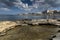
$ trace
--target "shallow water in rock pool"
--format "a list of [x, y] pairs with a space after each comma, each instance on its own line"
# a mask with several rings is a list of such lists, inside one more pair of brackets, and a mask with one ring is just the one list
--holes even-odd
[[20, 25], [16, 26], [16, 28], [9, 30], [5, 33], [7, 34], [3, 36], [0, 36], [0, 40], [50, 40], [48, 39], [52, 36], [51, 35], [56, 33], [56, 30], [57, 26], [51, 25], [46, 25], [34, 26], [18, 26]]

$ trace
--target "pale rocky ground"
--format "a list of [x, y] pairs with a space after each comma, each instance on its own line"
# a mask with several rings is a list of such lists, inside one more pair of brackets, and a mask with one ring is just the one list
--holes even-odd
[[[40, 26], [29, 26], [29, 25], [28, 26], [18, 26], [17, 24], [22, 23], [22, 22], [19, 21], [16, 21], [16, 22], [15, 21], [2, 21], [2, 22], [0, 22], [0, 32], [5, 32], [6, 34], [5, 35], [2, 33], [0, 37], [0, 40], [49, 40], [49, 38], [51, 37], [51, 35], [55, 34], [57, 30], [56, 29], [57, 29], [57, 26], [53, 26], [53, 25], [40, 25]], [[9, 30], [6, 32], [6, 30]], [[16, 25], [17, 25], [17, 26]], [[13, 28], [13, 29], [12, 29]], [[10, 29], [10, 30], [9, 29]]]
[[12, 21], [1, 21], [0, 24], [0, 32], [7, 30], [10, 28], [13, 28], [16, 24], [17, 26], [17, 23]]

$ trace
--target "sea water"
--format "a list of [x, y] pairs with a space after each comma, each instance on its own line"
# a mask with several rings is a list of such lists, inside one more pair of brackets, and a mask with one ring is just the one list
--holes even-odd
[[[29, 15], [31, 16], [27, 16], [17, 15], [0, 15], [0, 21], [3, 20], [15, 20], [26, 19], [47, 19], [47, 16], [46, 15], [40, 16], [33, 16]], [[49, 19], [55, 18], [56, 19], [60, 19], [60, 15], [56, 15], [54, 16], [48, 16]]]

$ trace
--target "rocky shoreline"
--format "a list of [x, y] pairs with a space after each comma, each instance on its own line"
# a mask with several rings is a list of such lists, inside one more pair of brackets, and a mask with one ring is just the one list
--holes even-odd
[[[6, 32], [12, 29], [15, 29], [18, 26], [25, 28], [26, 25], [26, 29], [28, 29], [28, 27], [29, 27], [29, 29], [31, 30], [30, 28], [32, 27], [33, 29], [32, 30], [34, 29], [35, 30], [34, 28], [37, 28], [38, 27], [38, 28], [40, 28], [39, 30], [42, 31], [44, 30], [49, 32], [51, 31], [52, 33], [50, 33], [54, 35], [54, 33], [56, 33], [57, 32], [57, 26], [56, 25], [47, 24], [46, 26], [47, 26], [47, 29], [43, 27], [42, 27], [42, 29], [40, 28], [41, 25], [36, 25], [36, 24], [33, 24], [33, 23], [36, 23], [37, 22], [36, 20], [0, 21], [0, 36], [3, 36], [6, 35]], [[54, 28], [54, 30], [52, 30], [53, 27], [51, 28], [49, 26], [55, 26]], [[38, 29], [36, 29], [36, 31], [38, 32]], [[32, 26], [34, 26], [33, 28]], [[37, 27], [34, 27], [37, 26]], [[47, 39], [49, 39], [47, 38]], [[38, 20], [39, 21], [39, 20]], [[32, 23], [32, 24], [31, 24]], [[49, 25], [49, 26], [48, 26]], [[29, 26], [30, 26], [30, 27]], [[23, 29], [24, 30], [24, 29]], [[46, 34], [47, 35], [47, 34]], [[50, 35], [50, 34], [49, 34]]]
[[[0, 21], [0, 32], [6, 32], [4, 31], [8, 30], [12, 28], [15, 28], [16, 25], [24, 26], [33, 25], [31, 26], [35, 25], [46, 24], [48, 24], [50, 23], [47, 23], [47, 20], [46, 19], [34, 20], [36, 19], [32, 20], [29, 20], [25, 19], [27, 20], [23, 20], [13, 21]], [[56, 20], [50, 20], [52, 21], [48, 21], [51, 22], [51, 23], [54, 22], [55, 24]], [[50, 24], [50, 25], [54, 25], [52, 24]]]
[[15, 28], [7, 30], [6, 32], [2, 32], [1, 36], [0, 34], [0, 39], [3, 40], [15, 40], [13, 39], [19, 40], [23, 40], [21, 39], [26, 40], [47, 40], [52, 36], [50, 35], [54, 35], [56, 32], [56, 28], [58, 27], [51, 25], [47, 25], [43, 26], [45, 25], [35, 26], [37, 25], [33, 26], [30, 25], [26, 26], [17, 25], [13, 27], [15, 27]]

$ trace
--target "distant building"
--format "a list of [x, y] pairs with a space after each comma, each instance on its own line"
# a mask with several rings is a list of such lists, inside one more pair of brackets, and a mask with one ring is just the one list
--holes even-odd
[[60, 13], [60, 10], [47, 10], [47, 13]]
[[54, 13], [54, 10], [47, 10], [47, 13]]

